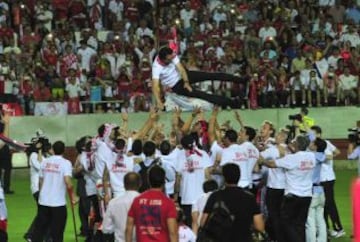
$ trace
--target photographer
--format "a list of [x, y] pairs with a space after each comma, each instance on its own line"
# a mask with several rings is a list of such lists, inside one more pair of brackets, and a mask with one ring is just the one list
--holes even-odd
[[[39, 137], [39, 135], [42, 135], [42, 130], [40, 133], [38, 130], [37, 135], [38, 137], [32, 139], [31, 145], [28, 151], [30, 153], [29, 157], [30, 173], [31, 187], [31, 191], [37, 205], [37, 210], [39, 209], [39, 205], [38, 201], [39, 195], [39, 174], [41, 163], [48, 155], [48, 152], [51, 146], [47, 138], [43, 137]], [[36, 215], [27, 232], [24, 236], [24, 239], [31, 240], [34, 229], [36, 223], [37, 217]]]
[[358, 159], [358, 176], [360, 176], [360, 121], [357, 121], [357, 129], [351, 129], [351, 133], [349, 135], [349, 143], [347, 152], [347, 156], [349, 160], [353, 160]]

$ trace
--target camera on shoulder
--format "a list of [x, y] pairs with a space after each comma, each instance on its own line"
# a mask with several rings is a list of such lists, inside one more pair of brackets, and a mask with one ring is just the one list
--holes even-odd
[[360, 145], [360, 128], [350, 128], [349, 130], [348, 128], [349, 135], [348, 133], [348, 138], [349, 142], [358, 145], [356, 146]]

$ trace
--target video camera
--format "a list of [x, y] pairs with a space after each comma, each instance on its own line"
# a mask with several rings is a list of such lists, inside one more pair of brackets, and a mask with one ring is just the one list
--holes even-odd
[[348, 138], [349, 142], [358, 145], [356, 146], [360, 145], [360, 128], [350, 128], [349, 130], [348, 128], [349, 135], [348, 133]]
[[293, 114], [295, 115], [290, 115], [288, 116], [289, 120], [293, 120], [292, 121], [296, 120], [300, 122], [302, 122], [302, 118], [301, 114]]

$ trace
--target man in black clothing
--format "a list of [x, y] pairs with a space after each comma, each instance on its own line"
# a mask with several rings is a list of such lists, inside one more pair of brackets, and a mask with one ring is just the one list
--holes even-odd
[[252, 242], [251, 231], [251, 227], [260, 232], [264, 232], [265, 228], [263, 217], [257, 204], [254, 196], [250, 193], [237, 186], [240, 176], [240, 169], [238, 165], [229, 162], [222, 167], [222, 172], [224, 177], [225, 189], [217, 191], [211, 194], [205, 206], [203, 214], [201, 218], [201, 226], [203, 226], [214, 208], [215, 203], [220, 200], [224, 202], [231, 214], [235, 216], [231, 229], [224, 235], [222, 241], [218, 242]]

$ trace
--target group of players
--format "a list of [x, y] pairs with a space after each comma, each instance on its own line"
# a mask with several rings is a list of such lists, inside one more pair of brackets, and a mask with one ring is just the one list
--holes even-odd
[[[264, 121], [258, 132], [256, 128], [244, 124], [238, 112], [234, 112], [237, 124], [229, 121], [219, 125], [217, 118], [220, 109], [215, 107], [208, 122], [200, 108], [196, 108], [186, 120], [181, 119], [181, 109], [174, 110], [169, 134], [164, 134], [164, 125], [159, 122], [160, 111], [152, 110], [143, 126], [138, 131], [128, 131], [128, 115], [123, 112], [121, 125], [105, 124], [100, 126], [96, 137], [84, 136], [75, 143], [78, 154], [72, 173], [78, 177], [84, 177], [86, 195], [80, 198], [79, 204], [82, 216], [89, 219], [82, 220], [82, 233], [87, 237], [87, 241], [94, 241], [94, 231], [101, 231], [103, 241], [109, 238], [108, 234], [113, 234], [115, 241], [125, 241], [125, 233], [127, 210], [110, 209], [114, 200], [125, 199], [127, 188], [125, 176], [130, 173], [138, 173], [142, 181], [138, 191], [142, 193], [151, 187], [147, 177], [149, 169], [154, 166], [160, 166], [164, 169], [166, 178], [164, 193], [179, 206], [184, 214], [183, 223], [190, 228], [188, 238], [195, 238], [198, 231], [203, 210], [211, 191], [224, 185], [221, 168], [228, 163], [236, 163], [240, 168], [241, 173], [238, 186], [251, 193], [257, 198], [258, 205], [266, 223], [266, 232], [273, 241], [327, 241], [328, 236], [339, 237], [345, 234], [340, 221], [334, 198], [335, 174], [333, 168], [333, 157], [339, 154], [339, 150], [327, 140], [321, 138], [321, 127], [294, 119], [293, 131], [285, 128], [277, 131], [271, 121]], [[46, 170], [56, 173], [53, 166], [41, 164], [46, 157], [42, 148], [44, 143], [39, 141], [30, 156], [32, 191], [37, 201], [39, 192], [39, 179], [44, 183]], [[30, 240], [38, 230], [30, 228], [26, 236]], [[333, 230], [326, 224], [328, 215], [332, 222]], [[64, 151], [57, 147], [57, 156]], [[72, 184], [64, 184], [70, 189]], [[44, 194], [42, 200], [46, 199], [48, 195]], [[122, 222], [113, 217], [118, 217]]]

